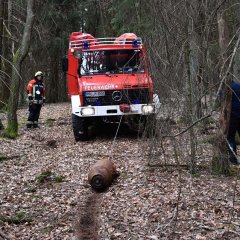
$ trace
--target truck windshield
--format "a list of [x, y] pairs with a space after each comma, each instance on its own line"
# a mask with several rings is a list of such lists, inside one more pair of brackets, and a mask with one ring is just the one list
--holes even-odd
[[79, 70], [81, 75], [98, 74], [109, 74], [113, 73], [117, 74], [122, 73], [143, 73], [145, 68], [141, 50], [103, 50], [99, 51], [84, 51]]

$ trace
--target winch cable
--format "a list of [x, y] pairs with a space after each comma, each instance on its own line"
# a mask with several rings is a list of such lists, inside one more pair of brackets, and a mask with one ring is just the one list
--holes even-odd
[[[110, 153], [109, 158], [109, 159], [113, 161], [114, 149], [114, 148], [118, 134], [120, 127], [122, 121], [123, 115], [121, 115], [120, 121], [119, 121], [117, 129], [115, 133], [115, 134], [112, 144]], [[136, 53], [136, 51], [134, 54], [128, 61], [125, 65], [125, 66], [135, 57]], [[126, 76], [126, 80], [127, 82], [127, 78]]]
[[119, 121], [117, 129], [115, 133], [114, 139], [113, 139], [110, 153], [109, 158], [111, 160], [113, 160], [114, 150], [115, 143], [117, 138], [120, 127], [122, 121], [123, 115], [121, 115], [120, 121]]

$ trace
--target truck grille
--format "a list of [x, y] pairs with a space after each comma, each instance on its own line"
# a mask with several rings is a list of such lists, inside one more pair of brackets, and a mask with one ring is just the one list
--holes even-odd
[[[93, 95], [89, 97], [90, 92], [85, 92], [83, 93], [84, 99], [84, 106], [90, 105], [95, 106], [117, 105], [124, 104], [145, 104], [150, 102], [150, 93], [148, 88], [143, 88], [145, 89], [129, 89], [121, 90], [109, 91], [105, 91], [103, 96], [97, 96], [98, 94]], [[103, 95], [101, 91], [101, 95]]]

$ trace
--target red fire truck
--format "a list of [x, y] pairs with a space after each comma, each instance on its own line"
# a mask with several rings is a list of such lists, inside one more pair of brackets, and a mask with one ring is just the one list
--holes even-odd
[[145, 48], [141, 39], [132, 33], [126, 33], [116, 38], [96, 38], [87, 33], [73, 32], [70, 36], [70, 40], [68, 52], [68, 56], [65, 63], [65, 72], [67, 72], [68, 84], [68, 93], [71, 99], [72, 109], [72, 119], [73, 131], [76, 141], [89, 139], [89, 127], [100, 121], [121, 122], [127, 123], [131, 129], [143, 131], [149, 116], [153, 117], [157, 107], [159, 106], [159, 101], [157, 95], [153, 93], [153, 83], [149, 73]]

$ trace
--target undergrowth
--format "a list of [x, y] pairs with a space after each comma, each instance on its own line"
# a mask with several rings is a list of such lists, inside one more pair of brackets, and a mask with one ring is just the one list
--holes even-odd
[[33, 220], [32, 218], [28, 217], [26, 213], [22, 211], [19, 211], [15, 213], [16, 214], [12, 216], [8, 216], [0, 215], [0, 219], [3, 223], [4, 222], [11, 224], [20, 224], [32, 222]]
[[49, 170], [45, 170], [47, 171], [44, 171], [35, 177], [35, 182], [36, 182], [40, 184], [47, 182], [51, 182], [60, 183], [64, 181], [65, 177], [61, 175], [54, 175], [54, 173]]

